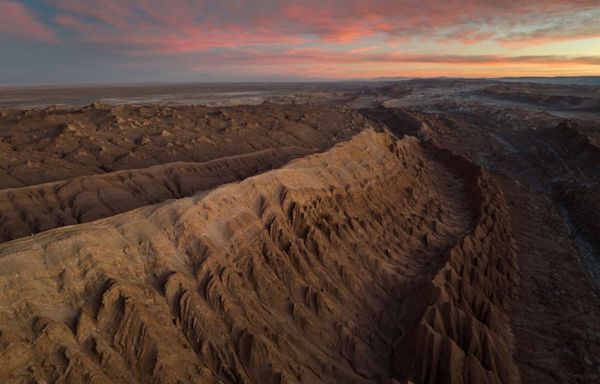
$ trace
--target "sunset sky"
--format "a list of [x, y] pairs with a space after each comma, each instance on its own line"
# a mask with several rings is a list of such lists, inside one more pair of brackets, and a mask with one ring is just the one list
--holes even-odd
[[202, 81], [268, 81], [402, 77], [459, 76], [464, 77], [600, 75], [600, 0], [442, 0], [400, 0], [378, 1], [329, 0], [280, 1], [138, 0], [0, 0], [0, 84], [33, 84]]

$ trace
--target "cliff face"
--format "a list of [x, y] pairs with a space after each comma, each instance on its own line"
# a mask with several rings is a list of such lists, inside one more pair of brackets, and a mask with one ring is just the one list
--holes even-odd
[[11, 382], [134, 382], [309, 383], [446, 382], [451, 383], [518, 382], [518, 373], [512, 357], [513, 341], [508, 315], [517, 284], [514, 243], [504, 197], [491, 176], [463, 158], [408, 137], [400, 140], [389, 134], [367, 130], [324, 153], [297, 159], [285, 167], [189, 197], [139, 209], [85, 224], [55, 229], [0, 245], [0, 380]]

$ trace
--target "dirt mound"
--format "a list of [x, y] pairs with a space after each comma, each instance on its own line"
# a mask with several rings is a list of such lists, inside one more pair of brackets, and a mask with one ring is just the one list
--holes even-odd
[[463, 159], [408, 138], [398, 141], [390, 135], [369, 130], [327, 152], [294, 161], [285, 167], [198, 195], [68, 228], [61, 228], [0, 245], [0, 302], [9, 304], [0, 306], [0, 379], [4, 381], [91, 382], [145, 382], [378, 383], [392, 378], [420, 382], [518, 382], [518, 374], [511, 356], [513, 342], [507, 318], [516, 283], [514, 251], [504, 200], [491, 177]]

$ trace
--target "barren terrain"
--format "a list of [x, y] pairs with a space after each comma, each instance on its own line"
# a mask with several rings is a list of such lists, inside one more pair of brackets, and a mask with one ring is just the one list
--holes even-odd
[[600, 90], [599, 86], [447, 79], [416, 80], [387, 84], [349, 84], [226, 89], [206, 91], [201, 101], [187, 94], [148, 103], [156, 94], [183, 92], [175, 89], [120, 89], [111, 97], [109, 90], [59, 90], [63, 106], [43, 105], [51, 90], [12, 90], [0, 113], [0, 382], [21, 383], [586, 383], [600, 382]]

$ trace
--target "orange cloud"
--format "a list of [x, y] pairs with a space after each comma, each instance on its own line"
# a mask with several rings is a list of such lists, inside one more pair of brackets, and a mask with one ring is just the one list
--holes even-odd
[[258, 65], [315, 64], [398, 63], [428, 63], [474, 65], [505, 65], [528, 64], [569, 65], [593, 65], [600, 66], [600, 55], [592, 56], [544, 55], [515, 56], [497, 55], [463, 55], [429, 54], [377, 53], [369, 53], [369, 50], [333, 51], [318, 49], [289, 49], [289, 50], [270, 52], [246, 50], [231, 50], [224, 52], [210, 52], [195, 57], [206, 63], [239, 64]]

